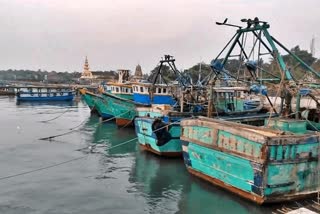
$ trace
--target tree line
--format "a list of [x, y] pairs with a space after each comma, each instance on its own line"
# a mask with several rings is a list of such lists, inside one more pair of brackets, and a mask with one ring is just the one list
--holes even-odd
[[[0, 80], [33, 81], [37, 82], [62, 83], [78, 83], [82, 72], [72, 72], [64, 71], [66, 72], [47, 71], [38, 69], [37, 71], [31, 70], [17, 70], [9, 69], [7, 70], [0, 70]], [[208, 75], [212, 73], [211, 65], [207, 63], [197, 63], [189, 68], [179, 72], [191, 78], [193, 83], [204, 78]], [[304, 66], [295, 60], [288, 54], [282, 56], [288, 68], [289, 68], [295, 79], [302, 79], [306, 74]], [[296, 46], [291, 49], [292, 54], [293, 53], [303, 60], [307, 64], [312, 66], [316, 71], [320, 71], [320, 60], [312, 56], [312, 54], [305, 50], [301, 50], [299, 46]], [[266, 73], [264, 77], [272, 77], [272, 75], [279, 75], [279, 66], [272, 57], [269, 60], [265, 61], [261, 59], [256, 65], [263, 70], [269, 71], [271, 74]], [[244, 60], [234, 59], [229, 59], [225, 65], [225, 69], [232, 74], [237, 74], [242, 66]], [[176, 76], [169, 66], [163, 65], [161, 70], [164, 81], [172, 81], [176, 79]], [[107, 77], [110, 76], [110, 79], [114, 79], [116, 71], [93, 71], [98, 75]], [[152, 80], [154, 74], [158, 71], [159, 67], [157, 66], [147, 74], [144, 74], [144, 79]], [[221, 61], [224, 59], [218, 59]]]

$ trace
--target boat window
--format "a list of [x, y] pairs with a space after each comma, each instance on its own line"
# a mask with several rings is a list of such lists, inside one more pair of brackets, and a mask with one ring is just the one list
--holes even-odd
[[143, 87], [140, 87], [140, 92], [144, 92]]
[[161, 92], [161, 88], [157, 88], [157, 93], [160, 94]]
[[116, 92], [119, 92], [119, 87], [116, 87]]
[[163, 92], [165, 95], [166, 91], [166, 88], [163, 88]]

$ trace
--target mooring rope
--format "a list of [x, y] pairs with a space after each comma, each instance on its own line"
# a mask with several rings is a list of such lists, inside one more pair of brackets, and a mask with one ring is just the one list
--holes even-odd
[[99, 123], [102, 123], [110, 121], [118, 117], [127, 113], [131, 111], [132, 110], [128, 110], [128, 111], [121, 113], [108, 119], [104, 120], [103, 120]]
[[[36, 172], [41, 171], [59, 166], [82, 159], [89, 156], [91, 154], [89, 153], [85, 155], [80, 157], [74, 158], [69, 160], [54, 164], [46, 166], [32, 170], [19, 173], [6, 176], [2, 177], [0, 177], [0, 180], [6, 180], [12, 178], [17, 177]], [[138, 139], [138, 137], [135, 137], [135, 138], [128, 140], [124, 142], [111, 147], [107, 149], [108, 151], [112, 149], [116, 148], [134, 141]], [[180, 123], [180, 121], [177, 121], [170, 123], [165, 126], [162, 127], [153, 131], [154, 132], [155, 132], [176, 123]], [[87, 148], [89, 147], [84, 147]], [[81, 150], [80, 148], [79, 150]]]
[[[53, 139], [54, 138], [67, 135], [72, 133], [76, 131], [77, 131], [78, 128], [82, 125], [83, 125], [84, 122], [86, 122], [87, 118], [86, 119], [81, 122], [81, 123], [74, 127], [68, 129], [70, 130], [70, 131], [63, 133], [47, 137], [39, 138], [39, 140], [49, 140], [49, 141]], [[124, 112], [118, 115], [113, 117], [106, 120], [101, 121], [100, 123], [102, 123], [112, 120], [117, 117], [126, 113], [129, 112], [129, 111], [125, 112]]]
[[[33, 170], [27, 171], [24, 172], [11, 175], [2, 177], [0, 177], [0, 180], [5, 180], [11, 178], [20, 176], [33, 173], [36, 172], [48, 169], [59, 166], [72, 162], [82, 159], [90, 155], [90, 153], [83, 156], [75, 158], [69, 160], [54, 164], [39, 168]], [[134, 138], [109, 148], [107, 149], [110, 150], [117, 147], [124, 145], [137, 139], [137, 138], [138, 137]]]
[[59, 118], [66, 113], [70, 111], [70, 109], [67, 109], [67, 110], [63, 112], [57, 116], [48, 120], [38, 121], [44, 123], [52, 121]]

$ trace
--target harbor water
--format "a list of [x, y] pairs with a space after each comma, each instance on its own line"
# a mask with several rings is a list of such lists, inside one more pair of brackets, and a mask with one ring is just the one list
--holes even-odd
[[[165, 159], [140, 151], [136, 140], [121, 144], [136, 137], [133, 128], [118, 129], [113, 122], [99, 123], [99, 117], [90, 114], [90, 110], [81, 100], [59, 103], [17, 103], [14, 97], [0, 97], [0, 134], [0, 213], [16, 214], [35, 213], [61, 214], [82, 213], [128, 213], [132, 214], [149, 213], [235, 213], [239, 214], [252, 213], [269, 213], [275, 208], [269, 205], [259, 206], [194, 177], [187, 172], [182, 159]], [[67, 132], [71, 133], [52, 139], [50, 142], [38, 139], [60, 134]], [[45, 167], [64, 162], [64, 164], [45, 169]], [[21, 174], [12, 178], [7, 176]], [[23, 174], [30, 171], [33, 173]]]

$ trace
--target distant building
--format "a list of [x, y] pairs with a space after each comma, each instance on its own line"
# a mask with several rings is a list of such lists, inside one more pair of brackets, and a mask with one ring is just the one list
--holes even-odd
[[129, 81], [130, 74], [130, 70], [124, 69], [118, 69], [118, 82], [120, 83], [124, 83], [128, 81]]
[[134, 75], [132, 79], [134, 81], [139, 82], [143, 79], [143, 75], [141, 66], [138, 64], [136, 67]]
[[98, 83], [112, 81], [116, 79], [117, 79], [118, 75], [115, 71], [92, 71], [93, 78], [93, 82]]
[[100, 84], [104, 82], [109, 82], [107, 81], [113, 80], [117, 78], [117, 76], [116, 72], [112, 71], [90, 71], [89, 65], [87, 57], [86, 56], [83, 70], [83, 71], [79, 80], [80, 84]]
[[87, 57], [85, 59], [84, 69], [80, 78], [81, 79], [91, 79], [89, 80], [93, 79], [93, 77], [92, 73], [89, 69], [89, 65]]

